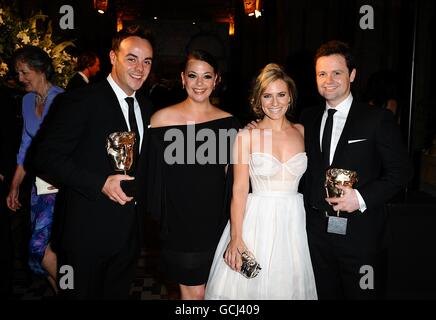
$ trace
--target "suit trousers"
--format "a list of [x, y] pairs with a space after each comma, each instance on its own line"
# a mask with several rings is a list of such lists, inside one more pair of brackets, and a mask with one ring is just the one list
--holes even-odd
[[[60, 261], [59, 268], [65, 264], [73, 267], [74, 277], [74, 289], [69, 289], [61, 290], [61, 295], [67, 299], [78, 300], [98, 300], [102, 299], [119, 300], [129, 299], [130, 286], [135, 276], [137, 261], [139, 254], [139, 240], [136, 225], [131, 238], [118, 250], [110, 254], [103, 254], [89, 250], [65, 250], [60, 256]], [[62, 284], [62, 274], [59, 274], [59, 284]]]
[[307, 217], [306, 222], [309, 247], [313, 266], [318, 296], [320, 300], [368, 300], [380, 298], [380, 293], [383, 291], [381, 285], [384, 281], [382, 279], [385, 275], [380, 252], [367, 251], [345, 236], [326, 232], [328, 220], [324, 212], [314, 209], [310, 207], [306, 207]]

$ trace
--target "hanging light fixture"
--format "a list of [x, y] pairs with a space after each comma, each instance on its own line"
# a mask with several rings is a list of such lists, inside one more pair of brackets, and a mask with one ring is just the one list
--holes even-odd
[[123, 23], [122, 16], [123, 18], [123, 13], [124, 12], [121, 11], [117, 12], [117, 32], [118, 32], [123, 29]]
[[226, 17], [222, 17], [218, 18], [215, 20], [216, 22], [225, 23], [229, 25], [229, 30], [228, 28], [229, 36], [234, 36], [235, 32], [235, 26], [234, 15], [232, 14], [230, 14]]
[[107, 11], [108, 5], [108, 0], [94, 0], [94, 9], [97, 10], [98, 13], [103, 14]]
[[254, 16], [257, 18], [261, 16], [261, 0], [243, 0], [244, 2], [244, 7], [245, 13], [249, 16]]
[[256, 8], [256, 0], [243, 0], [244, 2], [244, 7], [245, 13], [249, 16], [250, 16], [254, 15]]
[[229, 19], [229, 36], [234, 36], [235, 32], [235, 25], [233, 16], [230, 16]]

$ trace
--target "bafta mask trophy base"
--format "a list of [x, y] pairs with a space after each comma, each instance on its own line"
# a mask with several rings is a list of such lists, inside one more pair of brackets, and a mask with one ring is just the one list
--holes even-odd
[[[329, 168], [326, 172], [325, 188], [327, 197], [340, 197], [343, 195], [343, 191], [335, 186], [339, 185], [351, 187], [357, 182], [357, 174], [355, 171], [343, 169], [333, 168]], [[347, 223], [347, 219], [339, 216], [340, 210], [336, 211], [337, 216], [328, 216], [327, 232], [332, 233], [344, 235], [346, 234]]]
[[[136, 141], [135, 132], [114, 132], [108, 136], [106, 146], [107, 153], [109, 157], [113, 167], [116, 172], [121, 172], [126, 175], [131, 168], [135, 160], [134, 157], [134, 145]], [[134, 190], [131, 186], [131, 184], [125, 184], [131, 181], [122, 181], [121, 184], [123, 190], [127, 195], [132, 196], [135, 194]]]

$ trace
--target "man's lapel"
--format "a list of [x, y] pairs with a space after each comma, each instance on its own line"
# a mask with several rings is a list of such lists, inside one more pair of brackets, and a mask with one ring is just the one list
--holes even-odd
[[323, 161], [322, 158], [320, 142], [320, 131], [322, 116], [324, 112], [324, 108], [319, 108], [319, 109], [315, 114], [315, 120], [313, 123], [313, 127], [311, 131], [311, 136], [309, 137], [310, 141], [309, 145], [311, 149], [311, 155], [316, 163], [320, 163]]
[[105, 92], [103, 96], [104, 97], [102, 103], [105, 103], [110, 111], [111, 112], [117, 116], [114, 117], [114, 121], [117, 121], [117, 125], [121, 130], [119, 131], [128, 131], [128, 127], [123, 113], [117, 97], [115, 93], [107, 80], [105, 81], [104, 90]]
[[348, 143], [348, 138], [353, 127], [354, 127], [358, 124], [359, 116], [359, 109], [357, 103], [353, 101], [344, 127], [337, 145], [331, 166], [334, 167], [336, 162], [340, 159], [347, 155], [343, 154], [345, 149]]

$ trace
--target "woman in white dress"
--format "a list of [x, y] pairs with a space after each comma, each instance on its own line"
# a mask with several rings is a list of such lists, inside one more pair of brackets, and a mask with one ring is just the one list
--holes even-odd
[[[254, 84], [250, 101], [254, 112], [261, 120], [255, 129], [245, 129], [239, 133], [234, 146], [234, 178], [230, 220], [225, 229], [216, 250], [206, 289], [205, 299], [317, 299], [315, 284], [308, 246], [305, 221], [305, 213], [302, 195], [297, 190], [300, 179], [307, 167], [307, 159], [304, 150], [304, 129], [301, 125], [291, 123], [286, 116], [292, 108], [295, 98], [295, 83], [277, 64], [268, 64], [259, 74]], [[248, 279], [240, 273], [242, 262], [241, 253], [247, 250], [252, 253], [262, 268], [256, 277]], [[249, 184], [251, 180], [252, 193], [249, 193]]]

